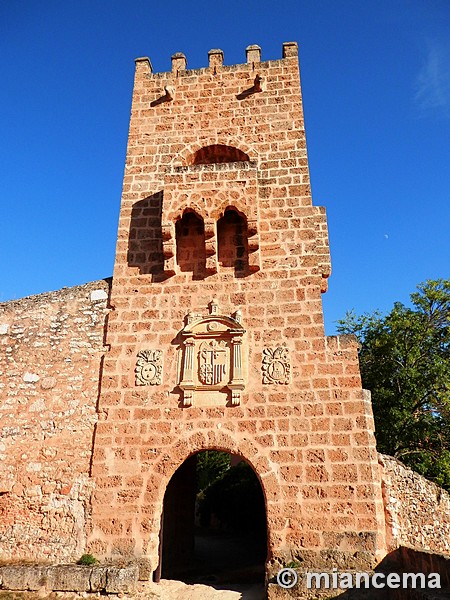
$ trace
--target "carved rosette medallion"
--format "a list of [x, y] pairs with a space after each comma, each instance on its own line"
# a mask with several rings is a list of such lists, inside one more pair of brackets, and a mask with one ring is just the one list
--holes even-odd
[[213, 300], [209, 306], [209, 314], [190, 313], [186, 319], [186, 325], [181, 332], [182, 344], [180, 348], [179, 385], [183, 394], [182, 404], [187, 407], [195, 403], [206, 406], [228, 403], [234, 407], [240, 403], [241, 393], [245, 386], [241, 347], [245, 331], [241, 324], [241, 314], [239, 310], [231, 316], [220, 315], [217, 302]]
[[265, 384], [273, 383], [278, 384], [290, 384], [290, 379], [291, 367], [289, 353], [289, 349], [285, 346], [278, 346], [274, 348], [263, 348], [262, 370], [263, 376], [262, 382]]
[[137, 355], [137, 359], [135, 371], [136, 378], [135, 383], [140, 386], [153, 385], [160, 385], [162, 382], [162, 350], [142, 350]]

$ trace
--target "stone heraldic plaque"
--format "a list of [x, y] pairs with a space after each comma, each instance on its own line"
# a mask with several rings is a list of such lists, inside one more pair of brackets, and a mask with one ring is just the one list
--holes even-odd
[[205, 316], [197, 313], [189, 313], [186, 318], [186, 324], [181, 333], [182, 343], [180, 349], [179, 387], [182, 391], [182, 405], [188, 407], [194, 405], [228, 405], [235, 406], [240, 405], [241, 393], [245, 386], [243, 358], [242, 348], [245, 331], [241, 323], [241, 314], [239, 310], [231, 316], [218, 315], [218, 303], [214, 299], [209, 305], [209, 314]]

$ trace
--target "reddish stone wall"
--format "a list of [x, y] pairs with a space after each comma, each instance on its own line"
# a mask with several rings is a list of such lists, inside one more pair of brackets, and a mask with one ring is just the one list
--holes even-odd
[[[137, 60], [132, 110], [107, 340], [110, 350], [105, 359], [92, 471], [97, 483], [93, 506], [94, 528], [88, 547], [97, 555], [129, 554], [148, 557], [154, 570], [158, 563], [158, 543], [163, 496], [172, 475], [188, 456], [203, 449], [221, 449], [243, 456], [258, 474], [266, 499], [270, 563], [283, 562], [295, 556], [315, 564], [369, 564], [384, 552], [384, 517], [370, 403], [364, 396], [359, 375], [356, 344], [352, 339], [325, 338], [321, 298], [330, 269], [325, 210], [312, 206], [296, 45], [286, 44], [282, 59], [259, 63], [259, 50], [250, 49], [248, 64], [222, 66], [220, 51], [212, 54], [207, 68], [187, 72], [183, 55], [174, 56], [172, 73], [152, 73], [148, 59]], [[218, 314], [227, 317], [238, 310], [243, 328], [242, 349], [245, 386], [240, 395], [240, 405], [232, 406], [235, 396], [194, 391], [191, 407], [179, 387], [183, 356], [183, 330], [188, 316], [195, 321], [199, 313], [206, 315], [213, 299], [217, 299]], [[188, 259], [177, 265], [176, 224], [186, 210], [195, 212], [205, 223], [205, 257], [198, 261], [193, 273], [187, 270]], [[245, 268], [233, 261], [218, 260], [217, 223], [227, 208], [234, 208], [247, 224], [247, 242], [237, 244], [244, 253]], [[291, 372], [287, 382], [263, 381], [263, 360], [277, 348], [286, 349]], [[153, 379], [153, 385], [137, 385], [135, 370], [139, 352], [159, 353], [150, 369], [161, 366], [161, 381]], [[216, 145], [232, 148], [220, 156], [220, 164], [196, 164], [196, 156], [211, 160], [208, 149], [196, 155], [198, 150]], [[245, 153], [250, 161], [229, 162]]]
[[92, 485], [89, 473], [98, 394], [100, 366], [104, 350], [103, 344], [109, 281], [98, 281], [89, 284], [0, 304], [0, 559], [58, 559], [79, 558], [86, 542], [86, 525], [89, 520]]
[[385, 504], [388, 548], [392, 550], [400, 546], [405, 546], [419, 550], [425, 550], [439, 554], [443, 553], [450, 554], [450, 495], [440, 487], [424, 478], [404, 465], [400, 461], [388, 456], [380, 455], [380, 464], [382, 468], [383, 495]]

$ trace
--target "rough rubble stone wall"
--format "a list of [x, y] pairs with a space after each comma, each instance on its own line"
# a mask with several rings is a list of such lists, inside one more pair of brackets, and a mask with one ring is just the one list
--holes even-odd
[[[370, 402], [361, 389], [355, 339], [325, 338], [321, 298], [330, 269], [325, 209], [312, 206], [296, 45], [286, 44], [282, 60], [260, 62], [258, 49], [251, 50], [247, 64], [223, 66], [220, 51], [212, 54], [209, 68], [187, 71], [183, 55], [174, 56], [172, 72], [152, 73], [148, 58], [137, 61], [107, 340], [110, 350], [105, 358], [92, 470], [97, 483], [93, 504], [94, 527], [88, 547], [98, 556], [128, 554], [147, 557], [156, 569], [163, 497], [170, 478], [187, 457], [202, 449], [222, 449], [240, 455], [252, 465], [260, 480], [266, 500], [270, 563], [298, 556], [305, 564], [366, 565], [384, 552], [384, 516]], [[245, 385], [238, 407], [212, 398], [184, 406], [179, 386], [180, 334], [189, 312], [207, 314], [212, 299], [217, 299], [219, 315], [230, 315], [239, 309], [245, 333], [241, 350], [248, 365]], [[246, 217], [248, 228], [248, 266], [245, 272], [218, 263], [216, 223], [228, 207]], [[176, 261], [176, 223], [186, 210], [196, 212], [205, 222], [206, 261], [203, 273], [183, 271]], [[265, 351], [286, 344], [291, 371], [289, 383], [263, 382], [262, 363]], [[143, 350], [162, 352], [162, 380], [151, 385], [136, 385], [136, 356]], [[217, 145], [236, 148], [250, 158], [247, 162], [195, 165], [198, 150]]]
[[383, 493], [386, 513], [387, 541], [389, 549], [394, 549], [400, 546], [406, 546], [419, 550], [425, 550], [439, 554], [450, 554], [450, 495], [443, 489], [416, 473], [394, 458], [384, 455], [380, 455], [380, 463], [382, 470]]
[[98, 394], [100, 366], [104, 350], [104, 333], [110, 282], [103, 280], [80, 286], [0, 304], [0, 559], [62, 559], [78, 558], [85, 546], [92, 484], [89, 473]]

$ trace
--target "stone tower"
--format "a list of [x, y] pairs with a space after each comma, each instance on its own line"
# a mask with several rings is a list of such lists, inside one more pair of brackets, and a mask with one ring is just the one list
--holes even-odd
[[[222, 50], [210, 50], [208, 67], [189, 71], [183, 53], [173, 55], [171, 72], [153, 73], [149, 58], [137, 59], [118, 238], [106, 343], [109, 349], [103, 363], [99, 409], [91, 474], [96, 482], [89, 547], [97, 556], [132, 556], [142, 559], [153, 572], [159, 567], [161, 518], [165, 491], [176, 470], [191, 456], [202, 450], [219, 449], [244, 458], [257, 474], [264, 495], [267, 525], [267, 575], [292, 559], [314, 567], [366, 568], [384, 554], [384, 518], [370, 401], [361, 388], [356, 345], [352, 338], [325, 337], [321, 295], [327, 288], [330, 265], [325, 209], [312, 205], [296, 43], [284, 43], [281, 59], [261, 62], [261, 48], [249, 45], [246, 64], [224, 66]], [[177, 514], [181, 544], [183, 515]]]

